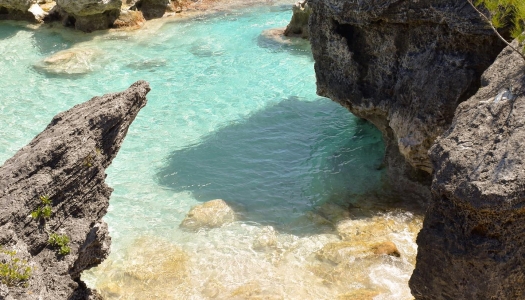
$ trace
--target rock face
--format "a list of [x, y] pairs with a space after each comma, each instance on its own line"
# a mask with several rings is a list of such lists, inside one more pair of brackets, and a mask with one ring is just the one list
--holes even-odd
[[[87, 288], [80, 278], [81, 271], [97, 265], [109, 254], [110, 239], [106, 224], [101, 220], [107, 209], [112, 189], [105, 184], [105, 170], [116, 155], [131, 123], [146, 102], [146, 95], [150, 89], [147, 82], [139, 81], [123, 92], [96, 97], [54, 117], [46, 129], [20, 150], [0, 168], [0, 252], [15, 251], [18, 258], [27, 260], [26, 267], [30, 267], [32, 275], [26, 283], [9, 286], [0, 282], [0, 299], [98, 299], [97, 294]], [[54, 232], [68, 235], [71, 252], [62, 256], [48, 242], [49, 235]], [[47, 219], [35, 219], [30, 215], [42, 205], [41, 196], [46, 196], [51, 199], [52, 215]]]
[[339, 102], [357, 116], [369, 120], [381, 130], [387, 145], [385, 162], [399, 189], [421, 194], [425, 198], [429, 196], [428, 190], [413, 182], [420, 182], [430, 186], [432, 167], [427, 153], [434, 140], [450, 126], [457, 105], [472, 96], [480, 86], [479, 78], [504, 46], [493, 34], [466, 1], [448, 0], [388, 0], [366, 1], [344, 0], [308, 0], [313, 12], [310, 18], [310, 35], [317, 79], [317, 93]]
[[525, 299], [525, 172], [525, 63], [519, 55], [506, 48], [482, 77], [482, 88], [471, 98], [458, 107], [451, 127], [436, 143], [431, 149], [430, 154], [435, 171], [432, 187], [432, 200], [417, 240], [418, 246], [417, 265], [410, 282], [413, 295], [419, 299]]
[[309, 35], [308, 24], [309, 18], [312, 13], [312, 9], [308, 4], [308, 0], [303, 0], [296, 3], [295, 4], [292, 9], [293, 14], [290, 22], [286, 28], [284, 32], [284, 36], [299, 36], [303, 38], [308, 39]]
[[37, 3], [37, 0], [0, 0], [0, 20], [5, 19], [25, 20], [30, 21], [35, 21], [42, 22], [44, 18], [47, 14], [43, 11]]
[[73, 26], [77, 29], [87, 32], [110, 28], [117, 18], [118, 18], [122, 4], [122, 0], [56, 0], [57, 5], [57, 9], [61, 10], [65, 22], [69, 25]]

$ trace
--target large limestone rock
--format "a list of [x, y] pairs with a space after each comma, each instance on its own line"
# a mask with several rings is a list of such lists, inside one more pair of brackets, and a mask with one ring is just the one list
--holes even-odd
[[119, 15], [122, 4], [122, 0], [56, 0], [57, 8], [62, 11], [64, 22], [68, 25], [74, 26], [76, 29], [88, 32], [110, 28]]
[[223, 225], [235, 221], [235, 213], [223, 199], [215, 199], [196, 206], [191, 209], [186, 217], [181, 223], [181, 227], [189, 229], [210, 228], [219, 227]]
[[418, 246], [417, 265], [410, 281], [412, 292], [416, 299], [525, 299], [525, 75], [525, 61], [517, 54], [506, 48], [484, 74], [481, 80], [482, 88], [471, 98], [459, 106], [450, 129], [433, 146], [430, 153], [435, 171], [432, 187], [432, 199], [424, 221], [423, 228], [417, 239]]
[[38, 0], [0, 0], [0, 19], [9, 19], [22, 20], [42, 22], [46, 15], [47, 15], [38, 4]]
[[[150, 89], [147, 82], [139, 81], [123, 92], [96, 97], [54, 117], [46, 129], [20, 150], [0, 168], [0, 252], [15, 251], [17, 258], [27, 260], [25, 267], [31, 268], [31, 276], [26, 283], [9, 286], [0, 281], [0, 299], [12, 300], [37, 299], [99, 299], [96, 293], [88, 289], [80, 279], [81, 272], [99, 264], [109, 253], [110, 239], [107, 226], [102, 219], [107, 210], [112, 189], [105, 184], [105, 170], [116, 155], [131, 123], [146, 102], [146, 95]], [[71, 252], [67, 255], [61, 255], [47, 242], [51, 231], [69, 236]], [[34, 219], [30, 214], [42, 206], [40, 196], [48, 196], [52, 202], [52, 213], [49, 219]]]
[[308, 0], [301, 0], [303, 1], [296, 2], [292, 9], [292, 18], [290, 22], [284, 31], [284, 36], [298, 36], [307, 39], [309, 35], [308, 24], [309, 18], [312, 12], [311, 8], [308, 4]]
[[432, 167], [427, 153], [434, 140], [449, 127], [458, 104], [466, 100], [476, 92], [480, 84], [479, 78], [504, 46], [466, 1], [448, 0], [388, 0], [366, 1], [344, 0], [309, 0], [307, 4], [313, 8], [309, 27], [317, 81], [317, 92], [342, 104], [357, 116], [369, 120], [382, 131], [386, 145], [386, 160], [391, 177], [396, 179], [394, 185], [403, 191], [420, 194], [423, 199], [429, 197], [429, 191], [416, 182], [429, 186]]

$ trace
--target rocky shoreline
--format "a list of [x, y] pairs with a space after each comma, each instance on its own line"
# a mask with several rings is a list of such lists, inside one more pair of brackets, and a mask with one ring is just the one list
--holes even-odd
[[135, 30], [141, 28], [148, 20], [169, 17], [187, 18], [202, 14], [262, 4], [273, 4], [277, 3], [290, 4], [290, 1], [276, 0], [250, 0], [246, 1], [236, 0], [203, 0], [199, 1], [189, 0], [111, 0], [107, 1], [97, 0], [27, 0], [23, 1], [9, 0], [0, 0], [0, 20], [21, 20], [41, 24], [48, 24], [59, 23], [67, 27], [71, 27], [84, 32], [90, 32], [107, 29], [128, 30]]
[[97, 265], [109, 254], [111, 241], [106, 223], [102, 219], [107, 210], [112, 189], [105, 184], [105, 170], [115, 157], [126, 135], [128, 128], [146, 102], [146, 96], [150, 89], [146, 81], [138, 81], [125, 91], [94, 98], [54, 117], [46, 129], [20, 150], [0, 168], [0, 261], [2, 268], [0, 287], [0, 299], [100, 299], [97, 293], [89, 289], [80, 279], [81, 272]]
[[402, 192], [405, 199], [415, 198], [428, 205], [423, 228], [417, 237], [418, 251], [416, 268], [409, 283], [415, 299], [525, 299], [523, 287], [524, 262], [523, 257], [523, 204], [525, 200], [523, 124], [523, 107], [525, 66], [522, 58], [503, 44], [467, 1], [442, 0], [357, 2], [353, 1], [309, 0], [313, 11], [309, 26], [316, 73], [318, 94], [328, 97], [346, 107], [354, 114], [371, 122], [382, 131], [387, 146], [385, 160], [393, 187]]

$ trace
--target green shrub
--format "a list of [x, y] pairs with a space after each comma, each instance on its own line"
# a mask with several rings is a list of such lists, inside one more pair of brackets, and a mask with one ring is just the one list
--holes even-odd
[[52, 204], [51, 199], [47, 196], [40, 196], [40, 200], [42, 201], [42, 204], [35, 210], [31, 212], [31, 216], [35, 219], [39, 219], [41, 218], [48, 219], [51, 217], [52, 213], [52, 209], [51, 204]]
[[0, 259], [0, 282], [8, 286], [12, 286], [21, 285], [27, 286], [27, 282], [31, 276], [33, 269], [28, 265], [26, 260], [22, 260], [16, 257], [16, 251], [12, 250], [7, 250], [0, 247], [0, 254], [5, 254], [7, 257], [7, 259]]
[[60, 235], [56, 233], [51, 233], [49, 236], [48, 243], [53, 247], [57, 247], [58, 249], [58, 253], [61, 255], [65, 255], [69, 254], [71, 250], [68, 244], [70, 241], [69, 237], [66, 235]]
[[512, 38], [518, 38], [521, 42], [524, 38], [523, 34], [525, 27], [525, 1], [521, 0], [476, 0], [475, 5], [485, 7], [490, 13], [490, 21], [495, 28], [502, 28], [509, 27]]

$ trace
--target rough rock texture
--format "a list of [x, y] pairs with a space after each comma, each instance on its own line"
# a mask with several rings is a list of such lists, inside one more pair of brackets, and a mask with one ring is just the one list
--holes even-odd
[[186, 6], [186, 0], [140, 0], [135, 2], [134, 6], [143, 13], [145, 19], [148, 20], [162, 17], [167, 11], [171, 11], [180, 12], [184, 6]]
[[32, 21], [42, 22], [46, 14], [40, 7], [37, 3], [37, 0], [0, 0], [0, 20], [5, 19], [23, 20]]
[[525, 61], [507, 48], [500, 55], [495, 62], [482, 76], [482, 88], [471, 98], [458, 107], [451, 128], [432, 146], [430, 154], [435, 171], [432, 187], [432, 200], [417, 240], [418, 246], [417, 265], [410, 282], [413, 295], [418, 299], [525, 299], [525, 97]]
[[342, 104], [357, 116], [369, 120], [381, 130], [387, 145], [385, 162], [389, 167], [390, 176], [396, 179], [395, 184], [402, 190], [419, 193], [426, 199], [430, 192], [414, 182], [425, 182], [428, 187], [432, 168], [427, 152], [434, 140], [447, 129], [451, 122], [457, 105], [472, 96], [477, 90], [480, 84], [479, 78], [504, 46], [469, 5], [466, 0], [388, 0], [366, 1], [344, 0], [308, 0], [313, 12], [310, 19], [310, 35], [317, 79], [317, 92]]
[[[20, 258], [27, 259], [33, 271], [27, 286], [8, 287], [0, 282], [0, 299], [97, 299], [97, 294], [88, 289], [80, 279], [80, 272], [97, 265], [109, 254], [110, 239], [106, 224], [101, 220], [107, 209], [112, 189], [105, 184], [105, 170], [116, 155], [131, 123], [139, 111], [146, 103], [146, 95], [150, 89], [147, 82], [138, 81], [125, 91], [94, 98], [54, 117], [46, 129], [20, 150], [0, 168], [0, 244], [3, 249], [15, 250]], [[71, 254], [60, 256], [47, 242], [50, 231], [66, 234], [70, 237]], [[52, 199], [52, 214], [49, 220], [36, 220], [31, 217], [31, 212], [41, 205], [39, 197], [45, 195]]]
[[88, 32], [110, 28], [117, 18], [118, 18], [122, 4], [122, 0], [56, 0], [57, 6], [57, 10], [60, 10], [64, 20], [64, 23], [75, 27], [76, 29]]
[[224, 200], [220, 199], [215, 199], [196, 206], [191, 209], [188, 214], [182, 222], [180, 226], [189, 229], [210, 228], [219, 227], [227, 223], [233, 222], [235, 219], [235, 213], [228, 205]]
[[312, 9], [308, 4], [308, 0], [303, 0], [296, 3], [295, 4], [292, 9], [292, 18], [290, 22], [284, 31], [284, 36], [299, 36], [303, 38], [308, 39], [309, 36], [308, 25], [309, 18], [312, 13]]

